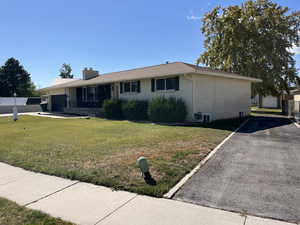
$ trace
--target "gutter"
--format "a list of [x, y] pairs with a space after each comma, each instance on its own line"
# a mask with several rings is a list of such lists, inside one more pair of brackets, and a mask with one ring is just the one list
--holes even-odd
[[[196, 70], [193, 72], [184, 72], [168, 74], [159, 75], [155, 76], [141, 77], [137, 77], [121, 79], [113, 79], [104, 81], [100, 78], [98, 77], [90, 80], [81, 80], [83, 83], [71, 85], [70, 82], [68, 86], [67, 82], [64, 86], [63, 83], [61, 86], [59, 85], [52, 86], [37, 90], [40, 92], [44, 91], [48, 91], [63, 88], [71, 88], [85, 86], [91, 85], [106, 84], [110, 83], [126, 81], [137, 80], [141, 80], [171, 76], [175, 76], [184, 75], [184, 76], [192, 74], [203, 75], [213, 76], [220, 77], [235, 79], [244, 80], [254, 82], [263, 82], [261, 81], [263, 80], [239, 75], [233, 75], [214, 72], [204, 71], [200, 71]], [[100, 77], [103, 76], [107, 76], [105, 75], [101, 75]], [[80, 81], [80, 80], [77, 80], [77, 82]], [[94, 79], [98, 79], [98, 80], [94, 80]]]
[[219, 77], [230, 78], [234, 79], [245, 80], [255, 82], [262, 82], [262, 79], [255, 78], [243, 76], [241, 75], [234, 75], [219, 73], [215, 72], [203, 71], [198, 71], [196, 70], [195, 72], [196, 74], [207, 75], [215, 76]]

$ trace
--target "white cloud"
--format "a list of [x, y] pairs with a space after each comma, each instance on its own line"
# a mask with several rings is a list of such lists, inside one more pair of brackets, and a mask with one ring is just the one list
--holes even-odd
[[290, 51], [296, 55], [299, 55], [300, 53], [300, 47], [298, 47], [295, 45], [294, 44]]
[[189, 12], [189, 14], [186, 18], [188, 19], [186, 20], [200, 20], [203, 18], [199, 16], [195, 16], [194, 10], [191, 9]]
[[200, 20], [203, 18], [196, 16], [193, 15], [185, 17], [188, 19], [186, 20]]

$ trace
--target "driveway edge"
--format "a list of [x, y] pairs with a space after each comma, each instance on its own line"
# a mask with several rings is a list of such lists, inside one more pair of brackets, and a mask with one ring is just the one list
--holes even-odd
[[288, 119], [290, 119], [293, 124], [294, 122], [294, 125], [298, 128], [300, 128], [300, 125], [294, 120], [290, 118]]
[[173, 187], [167, 193], [163, 195], [164, 198], [171, 199], [175, 194], [191, 177], [208, 161], [218, 150], [223, 144], [227, 141], [242, 127], [252, 118], [249, 118], [246, 120], [237, 128], [230, 134], [217, 146], [202, 160], [196, 166], [196, 167], [187, 174]]

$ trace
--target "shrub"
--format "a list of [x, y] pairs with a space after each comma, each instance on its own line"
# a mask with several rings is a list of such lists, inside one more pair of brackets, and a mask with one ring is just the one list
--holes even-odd
[[148, 102], [147, 101], [129, 100], [131, 101], [124, 102], [122, 105], [122, 111], [125, 118], [129, 120], [143, 120], [147, 119]]
[[177, 99], [172, 97], [168, 99], [163, 97], [159, 97], [151, 101], [149, 107], [149, 114], [150, 120], [154, 121], [155, 122], [182, 122], [185, 120], [187, 113], [186, 105], [182, 99]]
[[122, 101], [117, 99], [108, 99], [104, 101], [103, 106], [104, 116], [109, 119], [123, 119], [122, 106]]

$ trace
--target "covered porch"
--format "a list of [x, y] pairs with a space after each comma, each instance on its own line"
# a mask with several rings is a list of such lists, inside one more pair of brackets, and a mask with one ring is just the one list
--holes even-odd
[[84, 108], [101, 108], [103, 104], [104, 100], [112, 98], [112, 89], [113, 85], [111, 84], [107, 84], [105, 85], [89, 86], [83, 87], [79, 87], [75, 88], [76, 96], [76, 104], [72, 104], [73, 107]]
[[49, 93], [47, 97], [48, 107], [49, 111], [63, 112], [73, 114], [94, 116], [95, 115], [102, 115], [102, 108], [103, 102], [107, 99], [118, 98], [118, 84], [108, 83], [110, 84], [95, 85], [74, 87], [66, 88], [58, 92]]
[[116, 84], [106, 84], [104, 85], [85, 86], [79, 87], [69, 88], [66, 95], [66, 105], [63, 111], [66, 113], [82, 115], [86, 115], [95, 116], [102, 115], [102, 108], [103, 102], [107, 99], [109, 99], [117, 97], [115, 89], [116, 89]]

